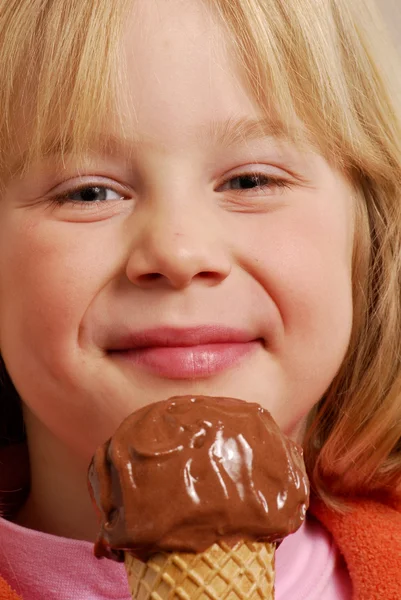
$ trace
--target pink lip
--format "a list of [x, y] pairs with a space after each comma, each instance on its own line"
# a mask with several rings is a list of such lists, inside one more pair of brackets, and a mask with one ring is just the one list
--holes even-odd
[[248, 333], [240, 330], [215, 326], [198, 327], [181, 329], [169, 328], [151, 329], [122, 336], [112, 342], [108, 347], [109, 353], [117, 358], [146, 369], [160, 376], [173, 379], [205, 378], [229, 368], [240, 362], [246, 355], [260, 346], [261, 341]]

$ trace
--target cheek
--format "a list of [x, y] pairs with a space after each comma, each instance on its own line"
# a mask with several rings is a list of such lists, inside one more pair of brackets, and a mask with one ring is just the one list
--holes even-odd
[[[341, 322], [349, 311], [352, 297], [351, 274], [351, 263], [352, 257], [351, 246], [340, 227], [336, 227], [334, 222], [322, 223], [317, 220], [313, 223], [303, 222], [287, 223], [286, 230], [275, 239], [277, 258], [271, 271], [274, 278], [272, 294], [277, 296], [284, 324], [288, 330], [303, 323], [309, 327], [319, 327], [320, 317], [331, 323], [333, 329], [337, 321]], [[270, 273], [266, 272], [267, 283]]]
[[246, 236], [236, 232], [237, 238], [242, 240], [238, 253], [244, 266], [273, 301], [282, 324], [282, 332], [275, 348], [283, 371], [288, 375], [289, 391], [294, 395], [287, 401], [294, 403], [294, 398], [298, 398], [299, 410], [305, 414], [322, 395], [330, 384], [341, 365], [348, 347], [352, 324], [352, 286], [351, 275], [352, 265], [353, 221], [348, 208], [342, 204], [332, 205], [328, 202], [313, 202], [306, 197], [297, 211], [293, 207], [255, 219]]
[[0, 232], [0, 345], [5, 355], [10, 352], [17, 354], [22, 352], [29, 361], [29, 351], [34, 356], [40, 353], [50, 364], [77, 340], [81, 320], [97, 293], [105, 284], [110, 273], [115, 267], [115, 256], [110, 252], [110, 248], [116, 247], [116, 239], [110, 240], [110, 233], [84, 230], [76, 224], [60, 223], [43, 220], [36, 222], [26, 217], [22, 219], [14, 218], [4, 222]]
[[341, 311], [342, 305], [348, 306], [351, 296], [351, 282], [353, 235], [352, 217], [340, 207], [325, 210], [325, 204], [311, 206], [307, 209], [282, 211], [275, 214], [265, 215], [254, 220], [246, 235], [236, 232], [235, 236], [243, 241], [239, 253], [247, 268], [276, 301], [285, 325], [290, 326], [293, 320], [299, 321], [301, 316], [306, 316], [317, 308], [321, 312]]
[[[79, 226], [70, 227], [66, 224], [40, 222], [36, 225], [28, 220], [0, 219], [0, 302], [0, 346], [8, 371], [27, 407], [44, 423], [61, 438], [71, 441], [69, 432], [79, 430], [79, 423], [93, 422], [93, 435], [86, 432], [81, 436], [85, 452], [102, 440], [105, 426], [111, 420], [103, 418], [109, 401], [107, 390], [98, 385], [95, 403], [90, 389], [94, 381], [102, 380], [96, 360], [88, 368], [87, 359], [78, 342], [81, 323], [94, 300], [111, 278], [121, 267], [117, 256], [123, 251], [117, 244], [121, 236], [116, 227], [90, 231], [87, 226], [84, 232]], [[128, 413], [123, 404], [123, 417]]]
[[272, 292], [277, 301], [287, 336], [291, 338], [292, 344], [289, 350], [290, 355], [297, 352], [316, 358], [316, 363], [323, 366], [326, 360], [332, 377], [342, 361], [349, 342], [352, 324], [352, 301], [351, 258], [341, 236], [330, 236], [332, 230], [325, 233], [323, 229], [319, 231], [309, 231], [307, 236], [297, 238], [294, 231], [290, 245], [284, 242], [280, 250], [281, 259], [278, 264], [276, 285], [272, 284], [273, 288]]

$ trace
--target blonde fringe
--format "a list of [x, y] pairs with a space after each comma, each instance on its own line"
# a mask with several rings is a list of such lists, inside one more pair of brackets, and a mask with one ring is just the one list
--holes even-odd
[[[379, 29], [384, 28], [372, 2], [361, 0], [208, 0], [211, 7], [226, 24], [244, 69], [246, 80], [263, 110], [276, 116], [290, 132], [296, 119], [302, 120], [313, 142], [331, 163], [344, 171], [354, 186], [357, 199], [357, 227], [354, 252], [354, 324], [348, 355], [326, 395], [311, 413], [305, 447], [306, 462], [315, 492], [328, 503], [339, 508], [347, 496], [377, 493], [390, 499], [400, 495], [401, 447], [401, 164], [400, 87], [400, 69], [391, 58], [391, 47]], [[101, 127], [118, 99], [118, 88], [124, 77], [119, 58], [121, 31], [127, 0], [6, 0], [0, 10], [0, 179], [4, 183], [19, 160], [23, 167], [47, 152], [82, 151]], [[30, 124], [28, 150], [18, 146], [20, 121]]]
[[[116, 2], [99, 0], [88, 2], [81, 0], [30, 0], [26, 2], [19, 0], [8, 0], [1, 9], [0, 22], [0, 71], [2, 82], [0, 89], [0, 176], [2, 180], [11, 173], [15, 164], [23, 168], [47, 153], [82, 152], [89, 143], [94, 133], [94, 119], [100, 129], [107, 122], [112, 107], [117, 101], [121, 70], [118, 66], [123, 14], [129, 0]], [[29, 135], [28, 148], [20, 148], [17, 125], [23, 122], [24, 136]], [[10, 164], [10, 155], [15, 157], [16, 163]]]

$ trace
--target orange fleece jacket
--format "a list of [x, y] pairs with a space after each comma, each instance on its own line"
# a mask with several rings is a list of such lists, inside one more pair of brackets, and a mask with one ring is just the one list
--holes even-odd
[[[319, 502], [312, 502], [311, 511], [331, 533], [347, 564], [353, 586], [352, 600], [401, 600], [401, 505], [398, 510], [373, 501], [363, 500], [351, 502], [352, 511], [344, 515], [340, 515], [329, 510]], [[0, 600], [24, 600], [11, 589], [5, 580], [0, 577]]]

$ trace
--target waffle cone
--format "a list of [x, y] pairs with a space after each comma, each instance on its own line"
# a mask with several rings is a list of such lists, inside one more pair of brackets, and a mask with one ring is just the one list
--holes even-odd
[[204, 552], [199, 554], [179, 553], [163, 553], [155, 554], [145, 563], [126, 553], [125, 564], [132, 600], [274, 600], [274, 560], [275, 544], [241, 542], [232, 547], [223, 542], [212, 546]]

